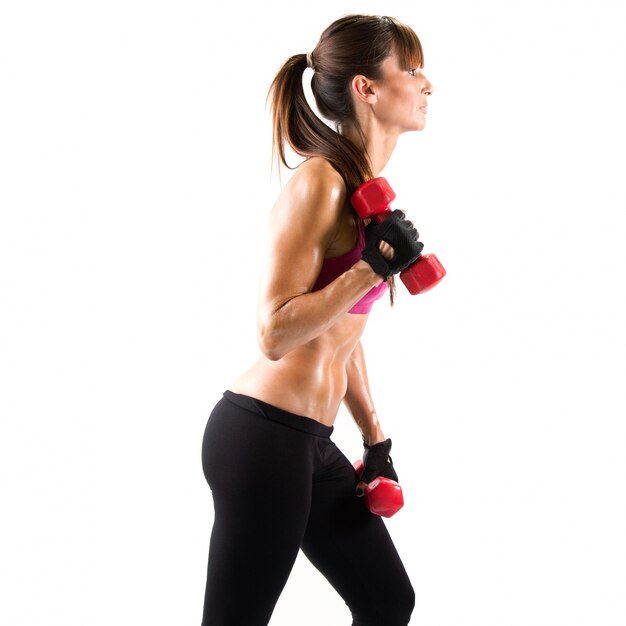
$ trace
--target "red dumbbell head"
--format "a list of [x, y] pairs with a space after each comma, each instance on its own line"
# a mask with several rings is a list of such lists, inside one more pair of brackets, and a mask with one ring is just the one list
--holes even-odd
[[394, 191], [393, 191], [384, 177], [377, 177], [366, 182], [356, 189], [351, 198], [351, 202], [359, 216], [363, 219], [370, 218], [376, 214], [390, 211], [389, 206], [392, 201], [397, 197]]
[[400, 278], [408, 290], [413, 295], [425, 292], [437, 285], [446, 274], [445, 269], [434, 254], [430, 253], [421, 256], [410, 266], [400, 273]]
[[402, 489], [398, 483], [390, 479], [383, 477], [377, 477], [366, 486], [364, 495], [368, 509], [374, 514], [389, 518], [402, 508], [404, 504]]

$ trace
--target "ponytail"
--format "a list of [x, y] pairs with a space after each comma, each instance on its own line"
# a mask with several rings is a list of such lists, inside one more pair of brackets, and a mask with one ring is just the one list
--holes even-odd
[[307, 67], [307, 54], [298, 54], [289, 58], [281, 68], [272, 83], [267, 96], [271, 101], [273, 135], [272, 158], [289, 169], [295, 169], [287, 164], [285, 152], [285, 143], [289, 144], [294, 152], [304, 157], [320, 156], [326, 159], [341, 174], [349, 193], [373, 176], [368, 159], [351, 140], [328, 127], [312, 110], [306, 99], [302, 83], [304, 71]]

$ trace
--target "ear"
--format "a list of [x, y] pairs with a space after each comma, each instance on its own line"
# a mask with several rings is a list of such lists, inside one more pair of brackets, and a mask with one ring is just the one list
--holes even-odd
[[376, 82], [362, 75], [355, 75], [351, 82], [351, 89], [354, 97], [361, 101], [370, 104], [377, 102], [377, 92], [375, 83]]

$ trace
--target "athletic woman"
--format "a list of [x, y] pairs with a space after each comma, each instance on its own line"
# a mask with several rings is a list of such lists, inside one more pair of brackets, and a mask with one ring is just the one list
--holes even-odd
[[[271, 213], [268, 254], [261, 286], [258, 313], [258, 337], [261, 353], [256, 363], [226, 390], [209, 417], [202, 446], [203, 469], [214, 499], [215, 517], [210, 546], [203, 626], [266, 626], [300, 549], [345, 600], [355, 626], [403, 626], [408, 624], [415, 600], [414, 590], [381, 518], [370, 513], [359, 498], [363, 487], [351, 464], [329, 438], [342, 400], [360, 429], [364, 444], [365, 482], [379, 475], [398, 480], [389, 453], [392, 441], [385, 438], [370, 394], [361, 338], [372, 306], [393, 283], [393, 276], [418, 258], [422, 247], [414, 226], [397, 210], [381, 224], [363, 224], [348, 201], [356, 187], [379, 174], [390, 158], [401, 133], [423, 129], [430, 84], [422, 72], [423, 56], [420, 42], [412, 29], [390, 17], [349, 15], [329, 25], [312, 53], [291, 56], [279, 71], [270, 87], [275, 150], [286, 167], [285, 142], [304, 159], [283, 189]], [[308, 106], [301, 83], [307, 66], [313, 69], [311, 85], [319, 113], [336, 124], [333, 131]]]

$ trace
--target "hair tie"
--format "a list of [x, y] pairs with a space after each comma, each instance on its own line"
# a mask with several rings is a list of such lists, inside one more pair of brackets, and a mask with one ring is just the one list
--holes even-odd
[[312, 57], [312, 53], [307, 53], [306, 56], [307, 68], [315, 69], [313, 67]]

